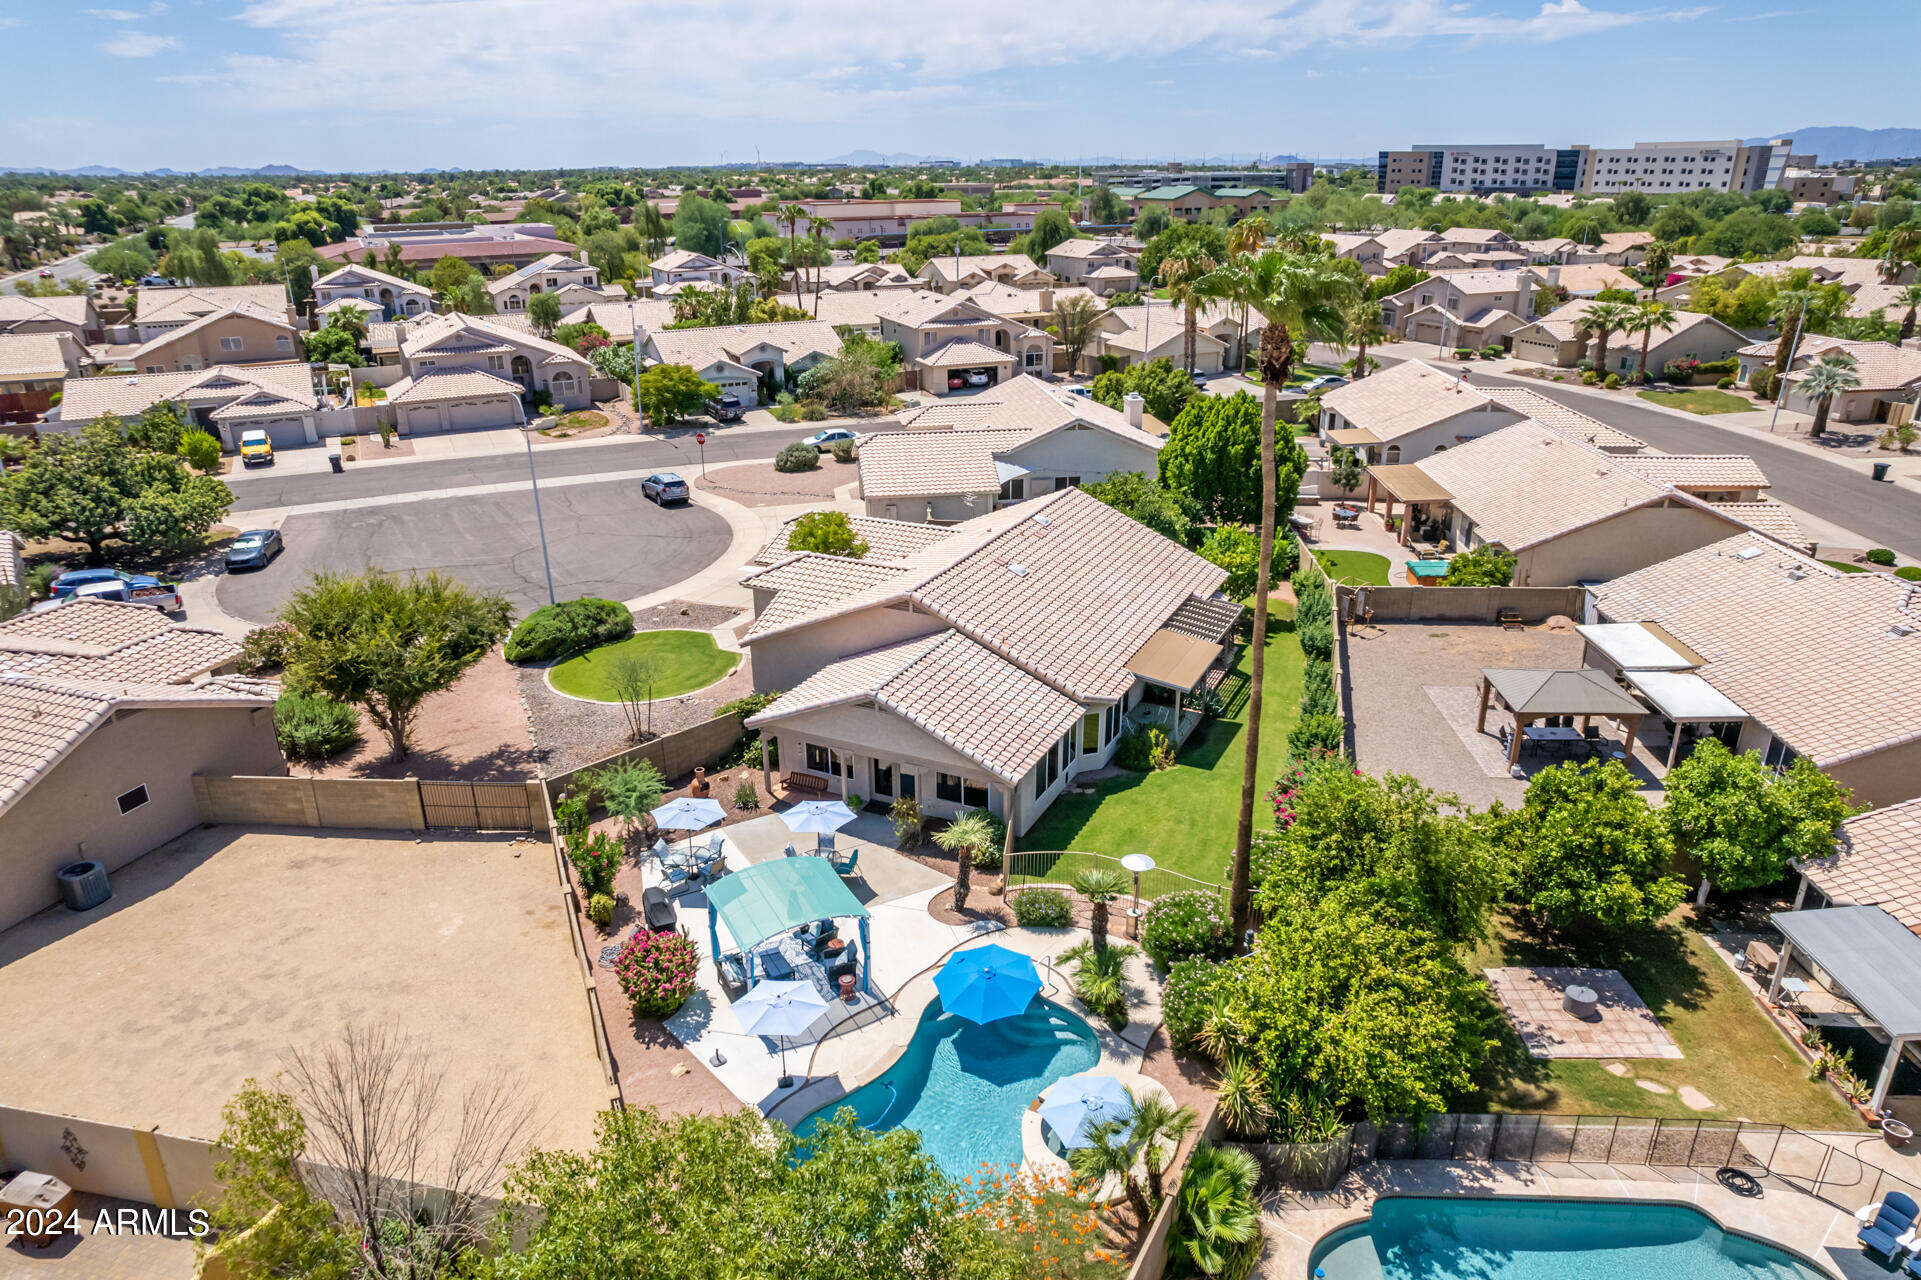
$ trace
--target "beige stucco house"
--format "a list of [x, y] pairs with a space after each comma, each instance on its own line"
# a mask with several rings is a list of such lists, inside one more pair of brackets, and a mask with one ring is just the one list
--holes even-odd
[[[1843, 355], [1854, 362], [1851, 369], [1859, 385], [1834, 397], [1829, 410], [1830, 423], [1875, 423], [1916, 417], [1916, 405], [1921, 399], [1921, 350], [1876, 342], [1861, 342], [1812, 335], [1804, 337], [1790, 363], [1783, 406], [1798, 412], [1812, 414], [1817, 407], [1803, 389], [1808, 369], [1826, 356]], [[1773, 341], [1742, 346], [1737, 353], [1737, 384], [1746, 387], [1755, 372], [1773, 367], [1776, 351]]]
[[962, 296], [947, 297], [915, 291], [885, 305], [878, 315], [881, 339], [898, 344], [911, 385], [936, 395], [998, 384], [1022, 372], [1045, 376], [1053, 369], [1054, 338], [1043, 330], [995, 312]]
[[325, 406], [316, 391], [311, 366], [298, 364], [237, 366], [219, 365], [200, 371], [124, 377], [93, 377], [68, 380], [56, 421], [42, 423], [39, 429], [71, 432], [109, 413], [127, 420], [162, 402], [174, 403], [199, 427], [217, 436], [228, 453], [237, 449], [240, 433], [253, 429], [265, 430], [276, 448], [318, 443], [322, 435], [320, 415]]
[[52, 406], [66, 379], [79, 371], [78, 357], [71, 355], [63, 331], [17, 334], [0, 333], [0, 421], [31, 421]]
[[564, 311], [599, 302], [614, 302], [625, 298], [624, 290], [603, 288], [596, 268], [567, 255], [549, 254], [504, 276], [485, 282], [498, 312], [508, 314], [524, 312], [532, 296], [541, 293], [556, 295]]
[[[1518, 358], [1562, 368], [1572, 368], [1593, 356], [1593, 336], [1583, 316], [1594, 303], [1589, 299], [1574, 299], [1511, 334], [1512, 354]], [[1704, 313], [1678, 312], [1673, 330], [1649, 335], [1648, 369], [1657, 374], [1669, 360], [1693, 359], [1705, 363], [1727, 359], [1746, 343], [1744, 335]], [[1640, 336], [1615, 333], [1609, 335], [1605, 373], [1631, 374], [1640, 368]]]
[[431, 292], [423, 286], [368, 266], [349, 264], [318, 278], [313, 287], [317, 313], [324, 316], [340, 304], [355, 303], [370, 313], [368, 320], [392, 320], [397, 317], [420, 315], [434, 310]]
[[1049, 250], [1045, 256], [1047, 268], [1063, 285], [1082, 285], [1099, 297], [1139, 290], [1138, 250], [1110, 240], [1088, 239], [1069, 239]]
[[0, 930], [61, 901], [56, 871], [76, 861], [94, 860], [111, 872], [201, 822], [193, 784], [194, 774], [285, 775], [286, 767], [275, 736], [272, 708], [277, 686], [231, 675], [240, 647], [220, 632], [176, 624], [148, 606], [93, 600], [72, 600], [0, 622], [0, 851]]
[[221, 364], [281, 363], [301, 359], [300, 330], [282, 313], [243, 302], [159, 332], [120, 360], [142, 374], [200, 371]]
[[1024, 254], [968, 255], [938, 255], [925, 263], [917, 275], [924, 287], [945, 294], [989, 282], [999, 282], [1022, 288], [1037, 289], [1058, 283], [1052, 274], [1036, 265]]
[[19, 334], [55, 332], [64, 334], [74, 348], [84, 351], [90, 343], [102, 342], [105, 338], [103, 323], [91, 294], [26, 297], [14, 294], [0, 294], [0, 333]]
[[[1381, 299], [1383, 321], [1389, 329], [1413, 342], [1452, 347], [1487, 345], [1455, 340], [1455, 330], [1464, 326], [1476, 334], [1486, 334], [1490, 328], [1498, 328], [1497, 339], [1531, 319], [1536, 278], [1525, 270], [1503, 271], [1464, 271], [1436, 273], [1397, 294]], [[1503, 317], [1511, 317], [1518, 323], [1506, 327]]]
[[395, 323], [395, 338], [405, 375], [388, 388], [387, 404], [396, 426], [405, 434], [521, 425], [529, 418], [528, 403], [544, 399], [560, 412], [591, 407], [591, 365], [575, 351], [518, 327], [488, 318], [452, 313]]
[[654, 259], [649, 265], [649, 279], [644, 284], [649, 296], [668, 297], [686, 287], [716, 288], [732, 286], [748, 276], [746, 269], [693, 251], [675, 249]]
[[263, 285], [142, 287], [131, 297], [137, 341], [143, 344], [212, 315], [243, 306], [261, 313], [277, 315], [291, 324], [296, 317], [283, 284]]
[[820, 319], [752, 325], [642, 331], [638, 356], [643, 366], [665, 364], [685, 366], [750, 406], [761, 402], [760, 388], [764, 377], [778, 387], [786, 382], [789, 370], [799, 373], [841, 353], [842, 339], [834, 326]]

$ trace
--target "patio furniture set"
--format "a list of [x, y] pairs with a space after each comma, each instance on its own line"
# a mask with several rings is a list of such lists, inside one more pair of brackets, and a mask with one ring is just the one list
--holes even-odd
[[[1921, 1280], [1921, 1237], [1921, 1209], [1913, 1198], [1902, 1192], [1889, 1192], [1879, 1204], [1864, 1206], [1855, 1215], [1858, 1225], [1857, 1238], [1864, 1249], [1880, 1254], [1901, 1267], [1901, 1274]], [[1902, 1253], [1910, 1255], [1902, 1262]]]
[[[1584, 731], [1568, 723], [1563, 725], [1559, 720], [1572, 721], [1573, 717], [1557, 717], [1554, 722], [1526, 726], [1523, 730], [1521, 754], [1536, 753], [1558, 760], [1590, 758], [1609, 759], [1625, 759], [1625, 754], [1602, 736], [1600, 727], [1591, 725]], [[1499, 740], [1504, 751], [1511, 747], [1512, 727], [1504, 725], [1499, 729]]]
[[784, 853], [785, 857], [810, 856], [823, 858], [832, 866], [836, 873], [844, 878], [857, 875], [860, 850], [856, 847], [844, 853], [837, 851], [835, 836], [831, 833], [823, 833], [817, 837], [817, 843], [815, 849], [799, 851], [791, 844], [785, 846]]

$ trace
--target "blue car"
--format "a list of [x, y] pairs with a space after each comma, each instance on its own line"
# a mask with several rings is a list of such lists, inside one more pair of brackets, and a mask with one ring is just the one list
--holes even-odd
[[51, 588], [52, 598], [59, 599], [74, 595], [84, 586], [105, 583], [117, 583], [152, 585], [157, 584], [157, 579], [135, 575], [126, 571], [105, 567], [71, 571], [62, 574], [53, 581]]
[[675, 503], [686, 504], [690, 499], [689, 488], [685, 481], [675, 473], [653, 473], [642, 480], [642, 495], [662, 506]]

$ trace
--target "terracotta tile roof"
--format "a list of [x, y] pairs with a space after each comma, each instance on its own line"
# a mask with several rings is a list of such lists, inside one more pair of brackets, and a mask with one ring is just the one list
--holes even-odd
[[[868, 543], [869, 549], [862, 559], [870, 564], [901, 560], [910, 553], [949, 537], [950, 530], [946, 527], [860, 515], [849, 515], [848, 520], [855, 534]], [[769, 567], [795, 554], [789, 550], [789, 540], [801, 516], [797, 516], [785, 522], [775, 534], [756, 554], [751, 563]]]
[[635, 328], [647, 331], [664, 328], [673, 322], [672, 302], [645, 298], [589, 303], [563, 316], [563, 323], [571, 324], [592, 321], [606, 328], [612, 341], [618, 345], [630, 342]]
[[[1921, 380], [1921, 351], [1878, 342], [1834, 342], [1826, 350], [1843, 350], [1856, 361], [1852, 371], [1858, 379], [1860, 391], [1894, 390], [1908, 387]], [[1789, 382], [1806, 378], [1808, 370], [1797, 353], [1797, 367], [1785, 376]]]
[[743, 354], [764, 343], [783, 351], [785, 361], [794, 361], [816, 353], [831, 357], [839, 354], [843, 344], [837, 331], [826, 321], [811, 320], [687, 329], [665, 329], [642, 335], [643, 351], [652, 351], [659, 363], [687, 366], [699, 372], [721, 361], [743, 364]]
[[388, 404], [423, 404], [501, 396], [518, 396], [522, 388], [516, 383], [497, 374], [483, 370], [463, 369], [426, 369], [409, 378], [403, 378], [393, 384], [386, 399]]
[[1057, 257], [1083, 260], [1098, 256], [1120, 255], [1137, 256], [1139, 251], [1127, 249], [1107, 240], [1087, 238], [1077, 238], [1062, 242], [1047, 251], [1045, 256], [1049, 258]]
[[996, 493], [1002, 483], [994, 466], [995, 454], [1025, 441], [1031, 433], [1018, 429], [973, 429], [951, 432], [911, 431], [878, 434], [865, 441], [858, 458], [862, 498], [876, 500]]
[[998, 281], [982, 283], [959, 291], [951, 297], [964, 298], [1000, 316], [1029, 315], [1042, 313], [1042, 293], [1051, 293], [1055, 309], [1068, 298], [1083, 297], [1104, 306], [1089, 288], [1078, 285], [1059, 285], [1047, 290], [1024, 289]]
[[1473, 520], [1481, 536], [1517, 552], [1634, 507], [1661, 500], [1670, 490], [1625, 468], [1625, 458], [1603, 453], [1535, 423], [1523, 421], [1413, 463], [1452, 495], [1452, 505]]
[[859, 593], [894, 582], [903, 571], [903, 563], [851, 559], [802, 551], [757, 572], [742, 576], [741, 583], [757, 591], [775, 591], [775, 596], [757, 616], [747, 635], [769, 631], [835, 606]]
[[280, 284], [265, 285], [206, 286], [143, 288], [138, 291], [137, 322], [142, 325], [162, 323], [183, 324], [194, 319], [244, 304], [277, 314], [284, 320], [288, 305], [285, 287]]
[[1921, 934], [1921, 798], [1898, 803], [1852, 817], [1842, 822], [1834, 853], [1827, 857], [1795, 863], [1811, 884], [1829, 898], [1832, 906], [1879, 906], [1911, 930]]
[[251, 319], [285, 331], [289, 334], [296, 333], [295, 327], [286, 319], [284, 309], [270, 310], [245, 301], [204, 315], [176, 328], [168, 329], [135, 349], [125, 358], [133, 362], [200, 330], [236, 318]]
[[954, 255], [946, 254], [928, 259], [920, 274], [924, 278], [931, 272], [939, 279], [959, 280], [972, 273], [991, 275], [1011, 269], [1017, 278], [1047, 273], [1025, 254], [961, 255], [957, 263]]
[[1493, 402], [1525, 415], [1541, 425], [1582, 442], [1610, 452], [1633, 452], [1645, 449], [1645, 443], [1638, 438], [1530, 389], [1501, 387], [1480, 387], [1474, 389]]
[[[325, 289], [331, 286], [346, 287], [351, 283], [363, 281], [368, 284], [383, 284], [399, 292], [425, 294], [431, 292], [428, 288], [377, 269], [358, 264], [348, 264], [324, 275], [313, 283], [316, 290]], [[379, 304], [373, 299], [363, 299], [359, 301], [373, 303], [377, 310]]]
[[0, 587], [18, 587], [25, 579], [25, 567], [22, 559], [25, 543], [18, 535], [10, 530], [0, 529]]
[[1400, 256], [1415, 246], [1439, 239], [1434, 232], [1411, 228], [1390, 228], [1373, 234], [1371, 238], [1381, 245], [1386, 257]]
[[11, 294], [0, 294], [0, 332], [21, 325], [50, 322], [84, 328], [88, 323], [91, 300], [87, 295], [59, 295], [32, 298]]
[[264, 390], [296, 402], [306, 411], [317, 406], [310, 370], [306, 364], [239, 366], [218, 365], [199, 371], [129, 376], [108, 376], [68, 379], [60, 411], [63, 421], [85, 423], [110, 412], [123, 417], [135, 415], [164, 400], [182, 400], [199, 407], [218, 406], [248, 397]]
[[[879, 315], [908, 327], [917, 328], [936, 322], [970, 326], [1000, 319], [998, 315], [971, 301], [964, 292], [951, 295], [943, 295], [925, 290], [889, 292]], [[942, 319], [949, 311], [955, 313], [952, 318]]]
[[1081, 707], [1049, 686], [956, 630], [947, 630], [928, 637], [902, 642], [830, 663], [746, 723], [756, 728], [810, 710], [869, 698], [1009, 783], [1017, 783], [1048, 750], [1082, 718]]
[[1123, 280], [1138, 279], [1138, 272], [1132, 268], [1123, 267], [1117, 264], [1107, 264], [1092, 269], [1085, 273], [1083, 278], [1097, 280]]
[[1476, 244], [1494, 244], [1511, 242], [1512, 238], [1506, 233], [1497, 229], [1456, 227], [1447, 229], [1438, 233], [1438, 241], [1445, 243]]
[[1761, 500], [1713, 503], [1714, 508], [1801, 551], [1809, 551], [1812, 542], [1790, 512], [1780, 503], [1766, 499]]
[[[1606, 263], [1571, 263], [1559, 267], [1558, 286], [1573, 293], [1596, 292], [1611, 289], [1638, 291], [1643, 287], [1639, 282], [1616, 267]], [[1537, 270], [1537, 274], [1545, 283], [1545, 273]]]
[[60, 337], [53, 333], [41, 332], [25, 334], [0, 334], [0, 379], [32, 380], [63, 379], [68, 373]]
[[1684, 489], [1768, 488], [1769, 482], [1756, 461], [1748, 455], [1683, 455], [1643, 452], [1622, 458], [1623, 465], [1654, 482]]
[[1597, 591], [1597, 606], [1606, 621], [1655, 621], [1708, 661], [1699, 674], [1796, 750], [1823, 765], [1921, 737], [1921, 680], [1863, 674], [1912, 672], [1921, 653], [1921, 586], [1878, 573], [1843, 574], [1756, 533], [1745, 533], [1606, 582]]
[[715, 259], [689, 250], [675, 249], [651, 260], [649, 267], [652, 271], [671, 272], [693, 269], [712, 269], [725, 265]]
[[1463, 384], [1458, 374], [1448, 374], [1419, 360], [1407, 360], [1327, 393], [1322, 398], [1323, 407], [1337, 412], [1352, 426], [1367, 430], [1383, 443], [1489, 405], [1492, 401], [1481, 389]]
[[1017, 358], [1016, 353], [991, 347], [970, 338], [957, 338], [940, 345], [915, 358], [916, 363], [932, 368], [961, 368], [1011, 363]]

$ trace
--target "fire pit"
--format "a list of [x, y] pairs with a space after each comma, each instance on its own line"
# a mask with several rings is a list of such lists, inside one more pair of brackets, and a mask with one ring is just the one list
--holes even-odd
[[1564, 988], [1562, 1004], [1564, 1010], [1571, 1015], [1584, 1021], [1594, 1021], [1599, 1019], [1598, 1003], [1599, 998], [1594, 989], [1581, 985], [1570, 985]]

